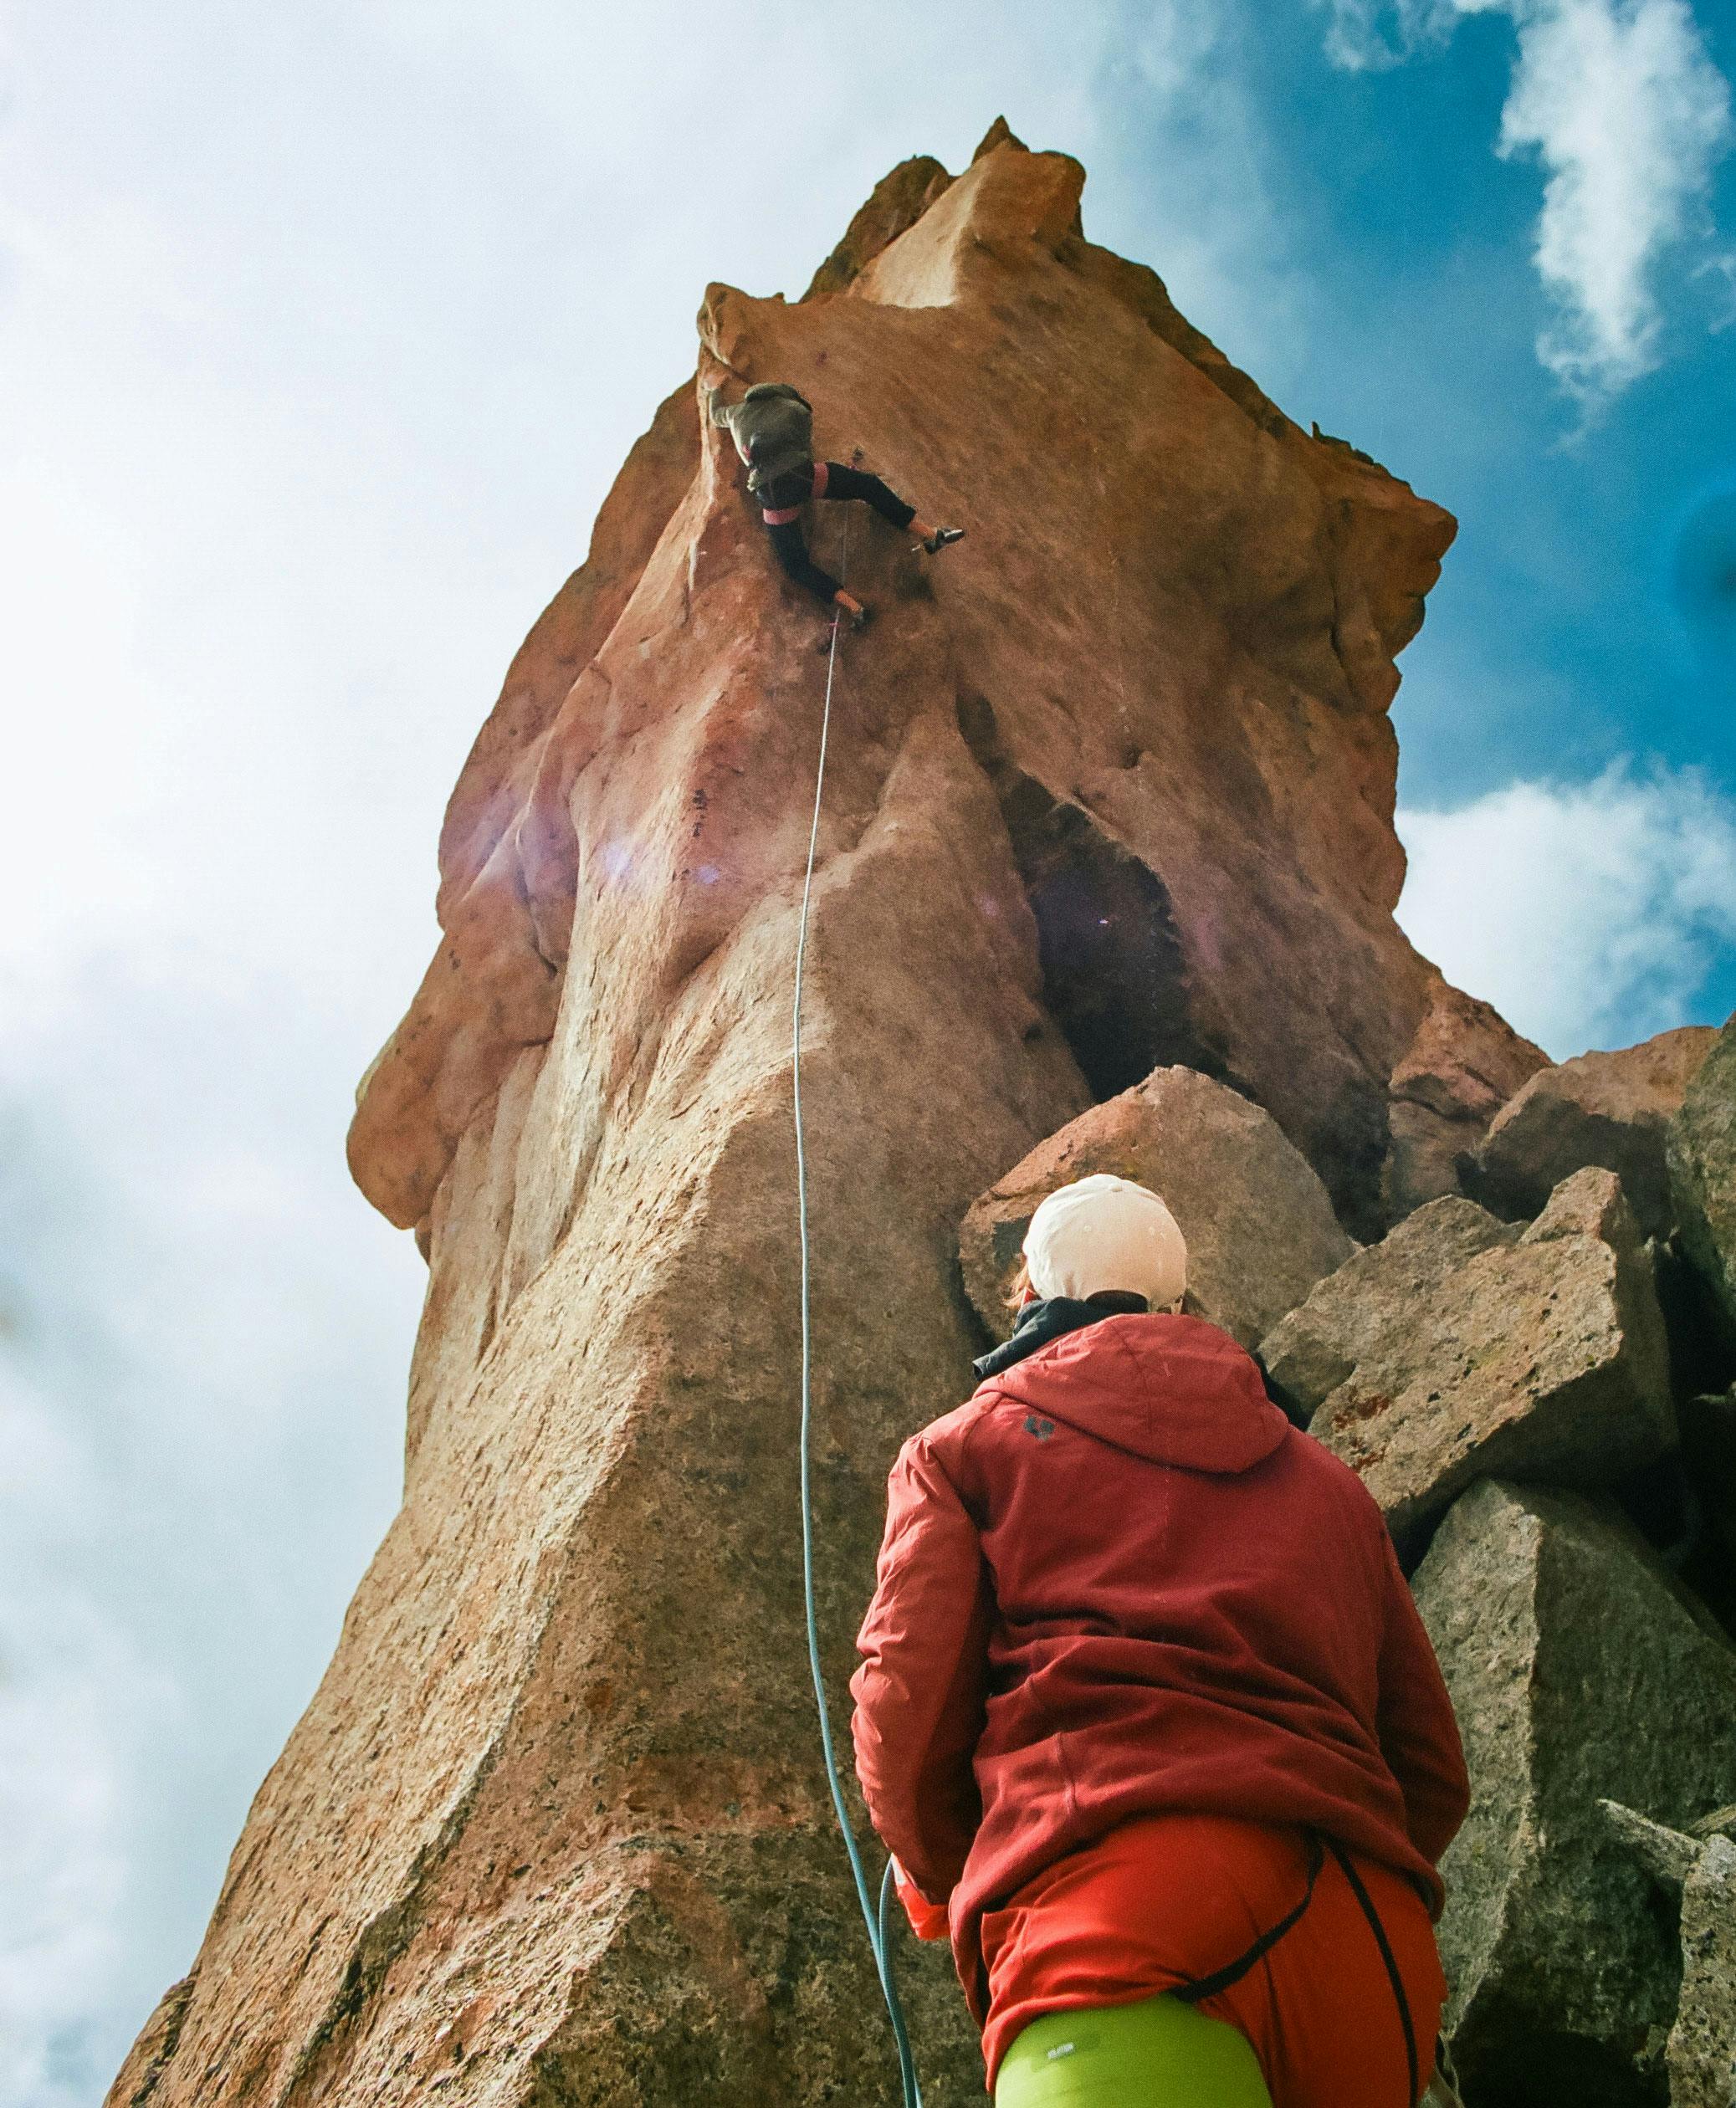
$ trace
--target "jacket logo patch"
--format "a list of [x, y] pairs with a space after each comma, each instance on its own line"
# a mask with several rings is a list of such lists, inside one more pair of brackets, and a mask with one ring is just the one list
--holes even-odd
[[1055, 1425], [1052, 1420], [1027, 1414], [1023, 1422], [1023, 1431], [1040, 1440], [1047, 1440], [1055, 1432]]

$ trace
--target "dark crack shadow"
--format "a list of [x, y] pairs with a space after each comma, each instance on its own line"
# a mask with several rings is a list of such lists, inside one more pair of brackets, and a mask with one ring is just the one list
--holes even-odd
[[1096, 1100], [1104, 1101], [1141, 1082], [1160, 1066], [1182, 1065], [1228, 1081], [1226, 1062], [1197, 1029], [1192, 1015], [1185, 964], [1166, 888], [1149, 867], [1106, 834], [1086, 809], [1056, 797], [1011, 761], [1001, 745], [992, 708], [984, 698], [966, 695], [960, 698], [957, 716], [963, 737], [995, 789], [1022, 881], [1037, 924], [1044, 1004], [1063, 1033]]

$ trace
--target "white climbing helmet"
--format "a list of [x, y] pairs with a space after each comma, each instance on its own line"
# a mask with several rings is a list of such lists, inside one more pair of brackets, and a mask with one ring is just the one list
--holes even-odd
[[1163, 1199], [1146, 1187], [1114, 1174], [1098, 1173], [1058, 1189], [1040, 1203], [1027, 1229], [1022, 1248], [1032, 1288], [1040, 1298], [1064, 1297], [1082, 1300], [1098, 1292], [1118, 1292], [1142, 1295], [1151, 1312], [1166, 1311], [1178, 1303], [1187, 1287], [1186, 1242]]

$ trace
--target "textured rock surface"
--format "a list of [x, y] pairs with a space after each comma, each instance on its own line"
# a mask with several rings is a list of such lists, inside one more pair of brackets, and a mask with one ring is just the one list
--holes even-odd
[[909, 158], [879, 182], [866, 203], [858, 210], [841, 242], [815, 274], [804, 298], [845, 290], [872, 259], [914, 223], [952, 181], [942, 163], [928, 155]]
[[1683, 1972], [1677, 2015], [1667, 2046], [1672, 2108], [1729, 2108], [1736, 2100], [1736, 1844], [1720, 1835], [1705, 1844], [1682, 1882], [1680, 1926]]
[[1496, 1113], [1549, 1059], [1541, 1048], [1516, 1036], [1493, 1009], [1436, 978], [1418, 1032], [1390, 1078], [1391, 1142], [1385, 1176], [1386, 1213], [1395, 1220], [1428, 1201], [1460, 1190], [1462, 1165]]
[[1356, 1247], [1339, 1225], [1320, 1180], [1268, 1115], [1227, 1087], [1194, 1071], [1171, 1067], [1156, 1071], [1139, 1086], [1084, 1113], [1029, 1154], [972, 1205], [960, 1231], [960, 1251], [966, 1292], [986, 1324], [1000, 1338], [1011, 1328], [1005, 1298], [1018, 1268], [1024, 1232], [1038, 1203], [1057, 1186], [1095, 1173], [1112, 1172], [1160, 1191], [1188, 1242], [1191, 1293], [1202, 1314], [1251, 1346], [1323, 1277], [1349, 1259]]
[[1558, 2100], [1593, 2108], [1663, 2099], [1661, 2073], [1641, 2066], [1675, 2015], [1679, 1965], [1673, 1929], [1652, 1906], [1646, 1875], [1611, 1832], [1597, 1804], [1607, 1796], [1675, 1828], [1730, 1794], [1736, 1778], [1736, 1656], [1690, 1614], [1637, 1537], [1580, 1497], [1486, 1481], [1465, 1495], [1445, 1520], [1412, 1584], [1457, 1709], [1473, 1783], [1472, 1814], [1442, 1863], [1449, 1897], [1439, 1937], [1454, 1998], [1448, 2021], [1467, 2100], [1489, 2108]]
[[1665, 2048], [1671, 2108], [1730, 2108], [1736, 2097], [1736, 1844], [1722, 1834], [1706, 1838], [1672, 1829], [1606, 1800], [1600, 1804], [1612, 1830], [1677, 1906], [1682, 1969], [1677, 2014]]
[[1717, 1301], [1731, 1342], [1736, 1344], [1736, 1016], [1728, 1021], [1698, 1072], [1672, 1125], [1667, 1145], [1668, 1167], [1684, 1247]]
[[1681, 1410], [1681, 1430], [1684, 1461], [1710, 1527], [1720, 1543], [1726, 1559], [1736, 1565], [1736, 1390], [1685, 1400]]
[[1491, 1209], [1510, 1219], [1529, 1218], [1540, 1211], [1559, 1182], [1585, 1165], [1600, 1165], [1618, 1174], [1643, 1236], [1667, 1235], [1673, 1214], [1665, 1160], [1666, 1132], [1718, 1035], [1710, 1028], [1683, 1026], [1619, 1051], [1590, 1053], [1534, 1074], [1497, 1115], [1477, 1153], [1467, 1189]]
[[1359, 1471], [1399, 1534], [1428, 1519], [1477, 1476], [1500, 1474], [1588, 1488], [1611, 1481], [1662, 1453], [1673, 1440], [1667, 1350], [1649, 1264], [1614, 1174], [1593, 1169], [1564, 1182], [1536, 1222], [1517, 1236], [1467, 1201], [1432, 1202], [1326, 1282], [1267, 1338], [1262, 1353], [1275, 1383], [1313, 1417], [1310, 1430]]
[[[590, 557], [532, 629], [460, 780], [441, 841], [440, 950], [360, 1095], [351, 1160], [367, 1195], [425, 1242], [432, 1277], [412, 1378], [404, 1505], [356, 1596], [331, 1668], [257, 1798], [149, 2095], [153, 2108], [440, 2100], [503, 2108], [890, 2099], [883, 2032], [819, 1771], [802, 1650], [795, 1452], [797, 1353], [787, 1001], [821, 698], [817, 611], [776, 573], [721, 434], [699, 427], [695, 388], [784, 376], [812, 397], [821, 444], [867, 460], [971, 536], [932, 567], [875, 523], [822, 507], [813, 541], [879, 609], [875, 630], [844, 649], [816, 891], [808, 1009], [823, 1645], [840, 1685], [880, 1527], [885, 1468], [901, 1435], [960, 1395], [975, 1332], [955, 1284], [955, 1226], [974, 1195], [1087, 1105], [1178, 1059], [1220, 1072], [1267, 1107], [1356, 1223], [1378, 1215], [1390, 1072], [1415, 1039], [1436, 980], [1395, 926], [1393, 655], [1414, 632], [1452, 523], [1363, 457], [1299, 431], [1174, 310], [1156, 277], [1083, 241], [1077, 164], [1001, 141], [955, 182], [907, 171], [835, 265], [848, 289], [795, 304], [710, 289], [697, 381], [665, 402], [599, 515]], [[909, 1966], [932, 2100], [980, 2098], [980, 2072], [940, 1957]]]
[[1312, 1415], [1362, 1364], [1382, 1365], [1405, 1350], [1413, 1332], [1415, 1316], [1468, 1261], [1484, 1251], [1515, 1241], [1518, 1233], [1467, 1200], [1447, 1196], [1426, 1205], [1319, 1285], [1262, 1342], [1262, 1354], [1271, 1378], [1305, 1414]]

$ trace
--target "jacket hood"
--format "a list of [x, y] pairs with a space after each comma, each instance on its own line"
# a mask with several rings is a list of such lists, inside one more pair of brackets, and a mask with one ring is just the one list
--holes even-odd
[[1203, 1320], [1180, 1315], [1128, 1314], [1109, 1317], [1067, 1334], [984, 1383], [981, 1390], [1000, 1393], [1037, 1412], [1153, 1462], [1231, 1475], [1248, 1470], [1272, 1454], [1292, 1431], [1283, 1414], [1267, 1398], [1257, 1364], [1228, 1334]]
[[1001, 1374], [1069, 1332], [1100, 1322], [1117, 1312], [1144, 1312], [1145, 1299], [1134, 1294], [1113, 1297], [1101, 1296], [1093, 1300], [1057, 1298], [1030, 1301], [1020, 1310], [1013, 1333], [1006, 1341], [971, 1363], [978, 1383]]

